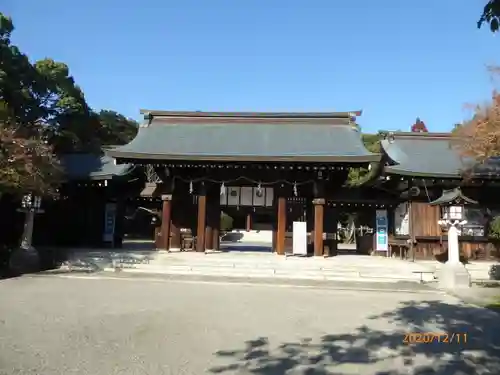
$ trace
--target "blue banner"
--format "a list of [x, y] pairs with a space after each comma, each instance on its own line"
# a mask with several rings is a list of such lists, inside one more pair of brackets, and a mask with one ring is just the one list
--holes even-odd
[[105, 218], [104, 225], [103, 240], [106, 242], [113, 242], [115, 229], [116, 213], [116, 203], [107, 203], [105, 209]]
[[388, 251], [388, 219], [387, 210], [376, 210], [376, 251]]

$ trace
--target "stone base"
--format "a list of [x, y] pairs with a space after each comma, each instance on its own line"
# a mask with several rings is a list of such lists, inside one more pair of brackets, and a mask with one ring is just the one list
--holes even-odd
[[455, 264], [445, 263], [439, 271], [438, 278], [440, 288], [445, 289], [450, 289], [471, 288], [471, 278], [469, 273], [463, 264]]
[[27, 273], [32, 273], [40, 271], [40, 257], [37, 250], [34, 247], [30, 246], [26, 248], [21, 247], [13, 251], [10, 257], [9, 262], [9, 267], [10, 271], [16, 275], [21, 275]]

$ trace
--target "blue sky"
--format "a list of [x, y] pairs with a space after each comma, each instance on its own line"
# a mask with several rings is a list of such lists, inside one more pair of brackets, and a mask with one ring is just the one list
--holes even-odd
[[424, 0], [418, 1], [388, 0], [238, 0], [144, 0], [140, 2], [111, 0], [68, 1], [64, 0], [2, 0], [1, 11], [13, 17], [16, 29], [12, 40], [33, 59], [48, 57], [67, 63], [78, 84], [82, 87], [91, 106], [97, 109], [112, 109], [140, 120], [139, 109], [246, 111], [343, 111], [364, 109], [359, 121], [364, 131], [408, 129], [418, 115], [432, 131], [446, 131], [467, 116], [463, 104], [487, 100], [493, 86], [485, 68], [487, 64], [500, 64], [500, 39], [486, 29], [478, 30], [475, 26], [485, 0]]

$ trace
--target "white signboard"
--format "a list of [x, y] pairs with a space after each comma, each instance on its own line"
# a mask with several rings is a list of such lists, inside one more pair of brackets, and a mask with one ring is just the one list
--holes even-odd
[[232, 206], [239, 206], [240, 204], [240, 188], [238, 187], [229, 187], [227, 190], [227, 205]]
[[306, 222], [299, 222], [295, 221], [293, 224], [293, 255], [307, 255], [307, 226]]
[[387, 210], [376, 210], [376, 251], [388, 251], [388, 223]]
[[241, 196], [240, 200], [240, 204], [243, 206], [252, 206], [253, 196], [253, 192], [252, 187], [241, 187], [240, 192], [240, 196]]
[[273, 188], [271, 187], [265, 189], [265, 205], [269, 207], [272, 207], [273, 205]]
[[269, 207], [273, 206], [273, 187], [257, 187], [245, 186], [241, 187], [237, 186], [223, 186], [221, 191], [220, 198], [220, 204], [224, 206], [248, 206], [261, 207], [265, 206]]

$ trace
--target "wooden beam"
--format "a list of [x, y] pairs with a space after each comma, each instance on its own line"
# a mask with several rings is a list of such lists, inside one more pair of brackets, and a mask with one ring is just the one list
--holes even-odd
[[206, 194], [203, 190], [198, 197], [198, 208], [197, 225], [196, 252], [204, 252], [206, 248], [205, 247], [205, 241], [206, 219], [206, 213], [207, 199]]
[[324, 221], [324, 207], [325, 199], [313, 199], [314, 209], [314, 256], [323, 256], [324, 248], [323, 243]]
[[219, 209], [217, 212], [217, 220], [216, 224], [213, 228], [212, 239], [212, 249], [215, 250], [220, 250], [220, 207], [218, 207]]
[[252, 214], [250, 213], [249, 212], [246, 216], [246, 230], [247, 232], [251, 231], [252, 225]]
[[276, 251], [278, 255], [285, 255], [285, 244], [286, 222], [286, 198], [282, 196], [278, 197], [277, 220], [277, 224], [276, 247]]
[[170, 248], [175, 249], [180, 249], [181, 247], [181, 235], [180, 228], [175, 224], [174, 220], [171, 220], [171, 227], [170, 229], [171, 233], [170, 244]]
[[209, 184], [207, 191], [207, 204], [206, 219], [205, 242], [205, 248], [209, 250], [219, 250], [219, 239], [220, 217], [220, 186], [215, 184]]
[[219, 189], [214, 197], [212, 209], [212, 247], [213, 250], [220, 250], [220, 227], [221, 217], [220, 198], [220, 194]]
[[213, 230], [215, 225], [214, 220], [214, 199], [219, 197], [218, 196], [214, 197], [215, 195], [211, 194], [207, 196], [207, 210], [206, 217], [205, 240], [205, 248], [208, 250], [213, 250]]
[[164, 250], [169, 251], [170, 247], [170, 240], [171, 218], [171, 203], [172, 195], [162, 195], [163, 206], [162, 209], [161, 238], [162, 236], [161, 245], [162, 243], [161, 249]]

